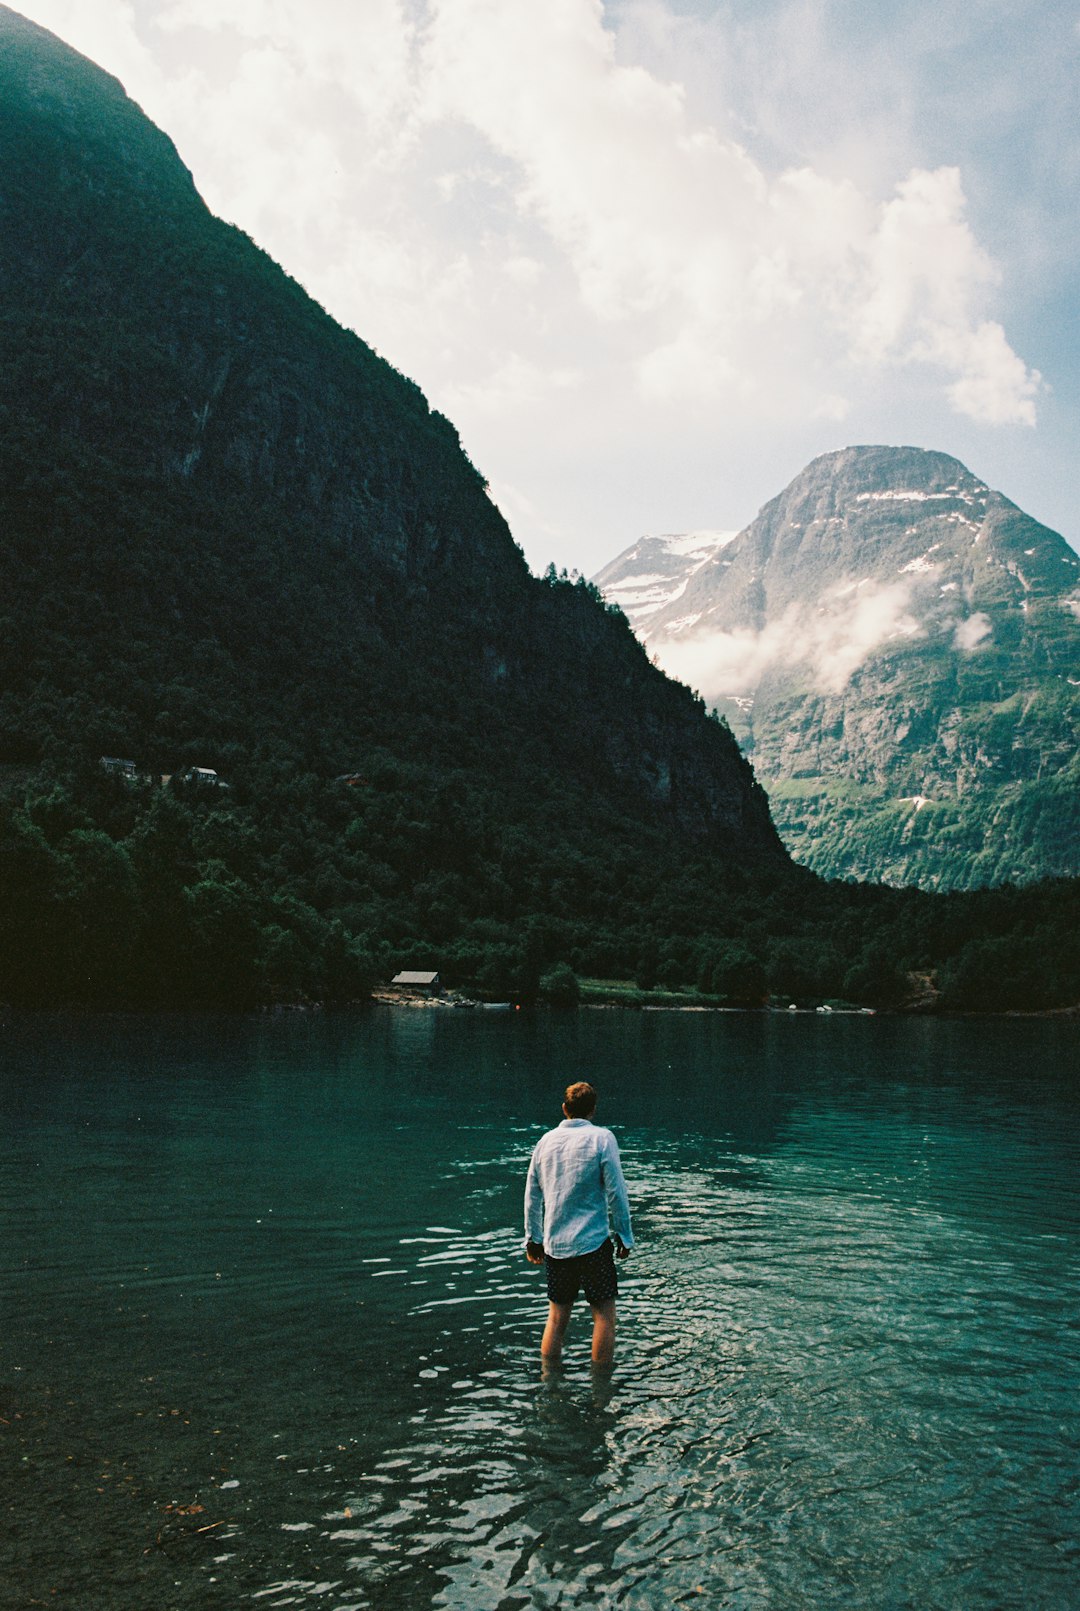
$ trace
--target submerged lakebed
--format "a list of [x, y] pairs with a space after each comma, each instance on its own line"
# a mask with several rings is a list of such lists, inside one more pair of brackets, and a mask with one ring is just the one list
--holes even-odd
[[[318, 1607], [328, 1611], [609, 1606], [1046, 1608], [1070, 1604], [1080, 1555], [1078, 1268], [1080, 1264], [1080, 1088], [1075, 1024], [1051, 1021], [968, 1021], [611, 1012], [550, 1016], [374, 1011], [361, 1017], [14, 1019], [2, 1027], [0, 1251], [8, 1300], [0, 1343], [1, 1607], [66, 1604], [90, 1611], [234, 1611], [241, 1607]], [[623, 1153], [640, 1247], [621, 1272], [619, 1359], [610, 1382], [590, 1374], [585, 1314], [576, 1319], [563, 1372], [542, 1380], [537, 1353], [544, 1308], [541, 1276], [520, 1257], [521, 1190], [529, 1152], [573, 1077], [593, 1078]]]

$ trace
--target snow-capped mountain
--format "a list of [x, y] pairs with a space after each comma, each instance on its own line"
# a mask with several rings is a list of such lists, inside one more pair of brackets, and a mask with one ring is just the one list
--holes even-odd
[[732, 531], [697, 531], [685, 534], [645, 535], [601, 571], [594, 579], [608, 600], [621, 606], [638, 635], [646, 635], [650, 620], [680, 599], [697, 573], [706, 568], [738, 534]]
[[[813, 463], [742, 532], [711, 554], [685, 560], [675, 544], [666, 569], [660, 552], [638, 544], [599, 574], [598, 585], [622, 605], [664, 668], [693, 686], [728, 716], [770, 794], [775, 819], [793, 854], [825, 873], [951, 887], [1080, 872], [1080, 559], [1059, 535], [1042, 526], [947, 455], [909, 448], [859, 447], [824, 456]], [[629, 584], [635, 579], [648, 607], [642, 611]]]

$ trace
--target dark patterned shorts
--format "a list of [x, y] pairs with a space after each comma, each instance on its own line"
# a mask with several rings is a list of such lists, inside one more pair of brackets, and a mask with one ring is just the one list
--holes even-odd
[[548, 1297], [551, 1302], [561, 1305], [571, 1304], [581, 1288], [591, 1307], [597, 1307], [615, 1299], [618, 1288], [613, 1246], [610, 1239], [588, 1254], [562, 1259], [545, 1255], [545, 1261]]

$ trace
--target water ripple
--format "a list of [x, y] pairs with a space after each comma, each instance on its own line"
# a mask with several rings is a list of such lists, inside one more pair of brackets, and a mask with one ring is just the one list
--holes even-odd
[[[890, 1050], [870, 1084], [857, 1061], [789, 1076], [793, 1046], [841, 1047], [851, 1026], [676, 1025], [624, 1021], [567, 1029], [566, 1056], [606, 1065], [632, 1121], [620, 1134], [641, 1245], [621, 1271], [618, 1364], [610, 1378], [589, 1370], [586, 1315], [577, 1316], [564, 1369], [543, 1376], [536, 1353], [545, 1309], [542, 1275], [523, 1262], [518, 1229], [523, 1162], [546, 1113], [546, 1082], [530, 1109], [530, 1043], [509, 1071], [506, 1037], [427, 1014], [419, 1026], [372, 1025], [300, 1080], [296, 1062], [256, 1060], [243, 1100], [216, 1076], [183, 1089], [110, 1074], [92, 1103], [81, 1070], [63, 1070], [38, 1109], [23, 1086], [7, 1102], [9, 1149], [0, 1177], [0, 1268], [17, 1301], [0, 1342], [0, 1429], [12, 1452], [3, 1498], [19, 1547], [0, 1577], [2, 1611], [40, 1600], [92, 1611], [241, 1611], [245, 1605], [327, 1611], [508, 1611], [670, 1607], [1060, 1611], [1071, 1602], [1080, 1551], [1077, 1289], [1080, 1161], [1075, 1099], [1022, 1091], [1009, 1068], [992, 1081], [982, 1041], [971, 1082], [916, 1083], [910, 1068], [933, 1044], [926, 1026], [857, 1026]], [[667, 1063], [686, 1070], [677, 1126], [653, 1094]], [[458, 1072], [491, 1120], [462, 1119], [446, 1059], [460, 1041]], [[768, 1101], [730, 1080], [749, 1050], [762, 1057]], [[783, 1070], [771, 1063], [752, 1035], [777, 1036]], [[415, 1094], [401, 1075], [403, 1054], [426, 1072]], [[945, 1025], [938, 1053], [955, 1058], [962, 1044]]]

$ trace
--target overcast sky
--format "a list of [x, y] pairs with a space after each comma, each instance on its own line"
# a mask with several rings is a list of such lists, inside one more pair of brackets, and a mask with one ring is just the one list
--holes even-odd
[[643, 533], [740, 528], [816, 454], [857, 442], [909, 443], [944, 450], [1080, 547], [1080, 336], [1077, 216], [1080, 193], [1080, 8], [1068, 0], [347, 0], [25, 0], [18, 8], [109, 69], [174, 141], [210, 207], [246, 230], [339, 319], [412, 378], [453, 422], [535, 569], [553, 560], [591, 574]]

